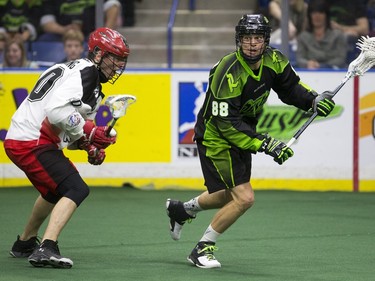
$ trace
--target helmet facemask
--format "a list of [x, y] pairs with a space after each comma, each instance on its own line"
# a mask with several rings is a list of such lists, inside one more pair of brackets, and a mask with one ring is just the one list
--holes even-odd
[[127, 57], [119, 57], [113, 54], [109, 53], [105, 53], [101, 56], [99, 61], [93, 60], [97, 65], [98, 71], [99, 69], [100, 79], [101, 83], [105, 83], [107, 82], [111, 84], [114, 84], [124, 71], [126, 67], [127, 61]]
[[126, 67], [127, 61], [127, 57], [125, 58], [120, 58], [114, 55], [110, 54], [107, 54], [104, 56], [108, 58], [108, 60], [104, 60], [104, 57], [101, 61], [100, 70], [102, 72], [106, 72], [107, 82], [111, 84], [114, 84], [124, 71]]
[[[262, 57], [270, 41], [270, 37], [271, 29], [269, 25], [268, 20], [265, 16], [261, 15], [244, 15], [240, 20], [238, 24], [235, 29], [236, 33], [235, 37], [237, 50], [238, 50], [243, 58], [251, 64], [257, 63]], [[262, 45], [262, 50], [259, 55], [253, 56], [249, 56], [244, 53], [242, 47], [242, 38], [246, 35], [259, 35], [263, 36], [264, 40], [263, 47]]]

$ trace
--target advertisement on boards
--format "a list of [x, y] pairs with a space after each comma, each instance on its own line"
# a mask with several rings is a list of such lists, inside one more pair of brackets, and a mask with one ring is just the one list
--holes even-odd
[[[131, 94], [137, 97], [137, 102], [128, 109], [126, 115], [120, 118], [115, 126], [118, 136], [116, 145], [109, 147], [107, 152], [106, 162], [169, 162], [171, 159], [170, 148], [171, 144], [170, 135], [171, 126], [169, 126], [171, 118], [170, 74], [156, 73], [143, 73], [142, 75], [126, 73], [113, 85], [103, 84], [103, 91], [106, 96], [120, 94]], [[14, 112], [32, 89], [40, 74], [39, 72], [27, 73], [2, 73], [0, 80], [0, 102], [2, 117], [0, 120], [0, 140], [3, 141], [10, 123], [11, 118]], [[103, 126], [108, 124], [112, 120], [108, 107], [103, 104], [100, 108], [96, 116], [95, 121], [98, 126]], [[87, 162], [87, 157], [83, 151], [73, 151], [65, 150], [66, 155], [75, 162]], [[1, 163], [11, 163], [1, 145], [0, 152], [0, 159]]]
[[[137, 97], [137, 101], [116, 124], [115, 128], [118, 133], [117, 143], [107, 149], [107, 157], [105, 163], [99, 167], [93, 167], [87, 163], [87, 156], [81, 151], [65, 151], [66, 155], [75, 163], [84, 177], [98, 184], [121, 183], [125, 181], [160, 182], [160, 189], [167, 184], [177, 184], [188, 182], [189, 187], [196, 188], [203, 186], [199, 161], [193, 140], [195, 120], [204, 98], [208, 84], [208, 70], [190, 71], [151, 72], [137, 71], [125, 73], [115, 85], [103, 85], [103, 91], [106, 95], [123, 94], [130, 94]], [[293, 189], [310, 190], [322, 186], [321, 190], [351, 190], [354, 166], [355, 140], [359, 143], [357, 148], [360, 190], [375, 190], [375, 165], [373, 160], [375, 156], [375, 90], [371, 82], [375, 77], [375, 73], [369, 72], [360, 79], [358, 91], [359, 123], [355, 122], [355, 89], [353, 80], [349, 80], [335, 97], [336, 107], [333, 113], [327, 118], [317, 118], [291, 147], [296, 154], [284, 165], [280, 166], [263, 153], [254, 154], [252, 178], [258, 186], [269, 188], [283, 188], [286, 182]], [[268, 133], [274, 137], [287, 142], [309, 117], [303, 111], [281, 103], [276, 94], [271, 92], [265, 109], [259, 120], [258, 131], [262, 133]], [[40, 73], [36, 72], [19, 73], [15, 72], [3, 72], [0, 78], [0, 103], [2, 114], [0, 121], [0, 140], [4, 139], [13, 113], [31, 90]], [[299, 73], [303, 82], [309, 85], [319, 93], [336, 88], [346, 74], [342, 71], [328, 72], [306, 72]], [[21, 178], [25, 182], [24, 176], [9, 160], [1, 145], [0, 150], [0, 173], [3, 179], [2, 186], [14, 180], [16, 185]], [[106, 125], [111, 119], [108, 108], [102, 105], [95, 120], [98, 125]], [[358, 135], [355, 139], [355, 126], [358, 126]], [[195, 180], [194, 184], [187, 180]]]

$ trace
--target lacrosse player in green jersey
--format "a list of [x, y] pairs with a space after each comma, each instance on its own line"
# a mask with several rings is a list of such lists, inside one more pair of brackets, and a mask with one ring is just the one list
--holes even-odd
[[211, 209], [219, 209], [201, 238], [188, 257], [189, 262], [201, 268], [214, 268], [222, 266], [212, 253], [217, 249], [215, 244], [219, 236], [225, 231], [254, 204], [254, 193], [250, 182], [252, 154], [261, 152], [271, 156], [278, 164], [282, 164], [289, 158], [293, 156], [293, 151], [284, 143], [267, 134], [259, 134], [256, 130], [257, 121], [272, 88], [285, 104], [292, 105], [305, 111], [312, 110], [320, 116], [327, 116], [333, 109], [335, 105], [333, 101], [315, 92], [302, 83], [287, 59], [279, 50], [269, 47], [271, 29], [267, 18], [260, 14], [242, 16], [235, 29], [236, 51], [225, 56], [211, 69], [209, 76], [209, 84], [204, 103], [198, 115], [195, 127], [195, 138], [207, 190], [200, 195], [186, 202], [168, 199], [166, 203], [166, 207], [170, 222], [170, 232], [172, 239], [179, 241], [183, 224], [187, 221], [194, 219], [199, 211]]

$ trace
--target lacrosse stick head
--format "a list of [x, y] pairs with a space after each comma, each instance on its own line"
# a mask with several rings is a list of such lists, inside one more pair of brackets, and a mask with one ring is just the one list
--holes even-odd
[[116, 120], [121, 117], [125, 115], [126, 113], [127, 108], [136, 101], [136, 97], [132, 95], [125, 94], [119, 95], [108, 96], [104, 104], [108, 106], [113, 118]]
[[356, 44], [358, 49], [362, 50], [361, 51], [358, 57], [349, 64], [348, 71], [346, 77], [349, 78], [355, 76], [357, 76], [362, 75], [372, 67], [374, 66], [375, 62], [375, 37], [363, 36], [358, 40]]

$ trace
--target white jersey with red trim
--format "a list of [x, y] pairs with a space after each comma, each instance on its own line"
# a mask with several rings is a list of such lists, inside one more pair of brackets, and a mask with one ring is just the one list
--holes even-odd
[[86, 119], [93, 120], [104, 96], [101, 90], [99, 72], [95, 65], [88, 59], [80, 59], [62, 64], [57, 64], [51, 67], [42, 73], [28, 97], [25, 99], [12, 117], [11, 124], [5, 139], [11, 139], [23, 141], [33, 141], [38, 140], [38, 144], [48, 144], [55, 143], [61, 150], [83, 136], [83, 127]]

